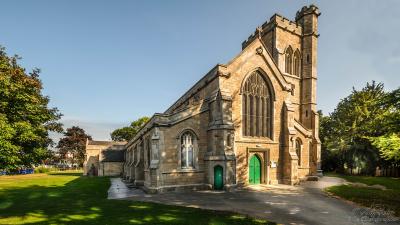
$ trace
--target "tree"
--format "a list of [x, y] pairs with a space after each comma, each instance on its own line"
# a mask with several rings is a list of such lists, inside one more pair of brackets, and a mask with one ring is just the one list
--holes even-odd
[[377, 137], [367, 137], [371, 142], [373, 146], [379, 149], [382, 158], [388, 161], [395, 163], [400, 163], [400, 88], [399, 88], [389, 93], [383, 101], [383, 106], [388, 109], [390, 113], [388, 113], [383, 121], [382, 128], [383, 126], [385, 130], [385, 134]]
[[379, 149], [380, 152], [382, 157], [386, 160], [396, 162], [400, 162], [400, 138], [398, 135], [394, 134], [388, 134], [383, 136], [375, 137], [369, 137], [369, 139], [372, 143], [372, 145]]
[[[383, 149], [388, 150], [388, 146], [397, 146], [392, 142], [398, 140], [389, 135], [399, 132], [399, 104], [398, 100], [400, 95], [398, 90], [389, 93], [384, 91], [384, 84], [372, 82], [366, 84], [366, 86], [359, 91], [354, 89], [350, 95], [339, 102], [335, 110], [327, 117], [323, 117], [320, 121], [321, 132], [322, 150], [323, 167], [329, 170], [334, 169], [344, 173], [345, 166], [352, 171], [355, 168], [361, 168], [361, 173], [370, 174], [374, 174], [376, 166], [380, 166], [388, 160], [387, 153], [382, 153]], [[392, 141], [390, 145], [388, 141]]]
[[65, 159], [68, 153], [72, 153], [74, 157], [73, 158], [81, 166], [83, 164], [85, 155], [85, 151], [86, 143], [87, 139], [92, 140], [91, 136], [85, 133], [85, 131], [81, 128], [77, 126], [73, 126], [73, 127], [67, 129], [65, 133], [64, 132], [64, 137], [59, 140], [57, 147], [59, 151], [60, 156]]
[[28, 74], [18, 63], [19, 57], [17, 56], [10, 57], [5, 53], [5, 49], [0, 46], [0, 169], [12, 170], [22, 166], [29, 167], [38, 164], [48, 157], [49, 153], [48, 147], [54, 143], [49, 137], [49, 131], [62, 132], [62, 125], [58, 121], [62, 117], [57, 108], [48, 108], [49, 97], [42, 94], [43, 85], [39, 77], [40, 69], [35, 69]]
[[15, 145], [12, 140], [15, 135], [15, 131], [10, 124], [8, 124], [6, 116], [4, 114], [0, 114], [0, 169], [14, 169], [21, 161], [18, 155], [20, 148], [20, 146]]
[[387, 108], [390, 113], [388, 113], [384, 119], [384, 122], [385, 132], [391, 133], [395, 133], [399, 134], [400, 132], [400, 125], [399, 127], [400, 121], [400, 88], [398, 88], [388, 93], [383, 101], [383, 107]]
[[332, 121], [330, 117], [328, 116], [324, 116], [321, 110], [318, 111], [319, 116], [320, 128], [319, 133], [319, 137], [321, 141], [321, 159], [323, 163], [322, 164], [322, 170], [327, 171], [333, 171], [336, 169], [341, 167], [341, 165], [339, 165], [343, 162], [341, 161], [339, 156], [340, 156], [339, 152], [334, 148], [332, 148], [332, 142], [330, 141], [330, 137], [332, 137], [333, 130]]
[[111, 133], [111, 139], [114, 141], [128, 141], [133, 138], [140, 129], [142, 127], [149, 121], [149, 117], [142, 117], [134, 121], [130, 124], [130, 126], [119, 128], [115, 130]]

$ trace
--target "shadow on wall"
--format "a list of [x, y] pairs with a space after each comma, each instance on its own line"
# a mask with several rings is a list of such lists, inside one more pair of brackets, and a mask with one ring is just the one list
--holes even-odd
[[125, 150], [117, 150], [110, 147], [102, 151], [102, 161], [109, 162], [123, 162], [124, 160], [124, 158]]
[[[208, 224], [212, 223], [225, 224], [248, 224], [256, 221], [254, 220], [224, 212], [216, 212], [176, 206], [169, 206], [152, 203], [148, 203], [116, 200], [107, 200], [107, 191], [110, 185], [109, 178], [101, 177], [77, 177], [73, 175], [70, 177], [64, 176], [57, 177], [54, 175], [49, 182], [43, 182], [43, 185], [37, 185], [38, 181], [33, 182], [34, 185], [23, 187], [18, 187], [12, 186], [8, 183], [0, 189], [0, 224], [17, 224], [15, 223], [42, 224], [187, 224], [188, 220], [194, 222], [193, 224]], [[53, 179], [58, 181], [53, 183]]]
[[85, 172], [84, 176], [85, 175], [97, 176], [98, 175], [99, 163], [99, 157], [97, 156], [90, 156], [86, 164]]

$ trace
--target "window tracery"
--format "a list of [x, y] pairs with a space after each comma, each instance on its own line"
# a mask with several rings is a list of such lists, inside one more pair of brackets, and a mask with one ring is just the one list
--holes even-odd
[[272, 137], [272, 102], [271, 91], [265, 80], [260, 72], [255, 71], [248, 77], [244, 84], [242, 92], [242, 132], [243, 136], [264, 137]]

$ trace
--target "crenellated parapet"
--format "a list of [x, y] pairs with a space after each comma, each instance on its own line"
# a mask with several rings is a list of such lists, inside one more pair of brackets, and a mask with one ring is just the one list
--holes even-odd
[[317, 16], [320, 16], [321, 14], [318, 7], [312, 4], [309, 6], [305, 6], [300, 10], [296, 13], [296, 21], [299, 21], [303, 17], [307, 15], [314, 14]]
[[255, 32], [251, 34], [248, 38], [248, 39], [243, 42], [242, 43], [242, 49], [246, 48], [250, 43], [258, 37], [261, 37], [272, 31], [276, 28], [280, 28], [293, 34], [301, 36], [302, 34], [302, 26], [298, 23], [289, 19], [278, 14], [274, 14], [270, 19], [271, 20], [267, 21], [255, 30]]
[[274, 14], [270, 19], [270, 22], [274, 23], [277, 27], [281, 28], [294, 34], [301, 35], [302, 33], [302, 27], [296, 22], [288, 19], [278, 14]]
[[319, 8], [311, 4], [299, 10], [295, 18], [289, 19], [275, 13], [268, 21], [258, 27], [242, 44], [243, 50], [226, 64], [217, 64], [167, 109], [162, 113], [155, 113], [149, 120], [124, 147], [126, 151], [123, 177], [150, 193], [157, 193], [166, 191], [181, 190], [221, 189], [229, 190], [238, 186], [256, 184], [297, 184], [308, 176], [319, 174], [321, 154], [318, 133], [318, 116], [316, 109], [317, 53]]

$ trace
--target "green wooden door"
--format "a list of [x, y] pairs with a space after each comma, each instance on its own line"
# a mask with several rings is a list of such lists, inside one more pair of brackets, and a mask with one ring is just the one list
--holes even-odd
[[253, 155], [250, 160], [249, 171], [249, 183], [252, 184], [260, 184], [261, 180], [261, 163], [259, 158], [255, 155]]
[[223, 188], [223, 169], [220, 165], [214, 167], [214, 189], [218, 190], [222, 190]]

